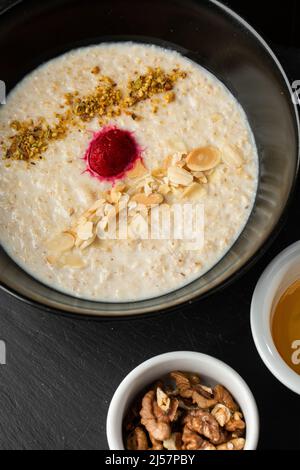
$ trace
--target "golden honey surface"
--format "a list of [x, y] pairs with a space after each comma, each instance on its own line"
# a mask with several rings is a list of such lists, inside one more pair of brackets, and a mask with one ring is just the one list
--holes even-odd
[[298, 280], [287, 289], [276, 306], [273, 318], [272, 331], [274, 342], [279, 353], [290, 368], [300, 375], [300, 280]]

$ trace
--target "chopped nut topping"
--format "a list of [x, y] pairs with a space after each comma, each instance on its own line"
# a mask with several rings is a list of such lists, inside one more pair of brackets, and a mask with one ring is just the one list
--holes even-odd
[[139, 193], [132, 197], [131, 201], [136, 202], [139, 204], [142, 204], [146, 206], [148, 206], [160, 204], [162, 203], [164, 199], [162, 195], [158, 193], [154, 194], [147, 195], [142, 193]]
[[100, 68], [99, 66], [95, 66], [91, 71], [91, 73], [96, 75], [100, 73]]
[[86, 222], [78, 227], [77, 232], [78, 237], [83, 241], [86, 241], [93, 237], [93, 223], [91, 222]]
[[[138, 160], [135, 166], [126, 176], [126, 182], [120, 182], [104, 193], [82, 214], [71, 228], [46, 244], [49, 252], [48, 259], [54, 253], [58, 254], [63, 251], [69, 251], [76, 247], [82, 251], [91, 246], [97, 238], [107, 238], [108, 228], [110, 221], [124, 210], [129, 208], [129, 230], [128, 235], [129, 239], [137, 236], [141, 239], [147, 238], [150, 220], [150, 209], [154, 206], [161, 206], [164, 202], [169, 203], [175, 200], [189, 199], [191, 201], [199, 201], [206, 193], [205, 186], [208, 182], [206, 175], [210, 170], [203, 172], [195, 172], [184, 168], [186, 154], [178, 153], [172, 157], [168, 156], [163, 167], [155, 169], [150, 173], [145, 167], [142, 160]], [[217, 401], [210, 398], [203, 388], [198, 389], [191, 385], [187, 393], [193, 392], [193, 398], [198, 405], [204, 409], [216, 405]], [[225, 391], [220, 389], [218, 393], [224, 395], [223, 400], [217, 402], [225, 405], [226, 395]], [[183, 166], [174, 166], [175, 161], [179, 163], [183, 162]], [[75, 213], [73, 208], [70, 214]], [[167, 163], [172, 165], [167, 168]], [[198, 179], [196, 183], [193, 178]]]
[[234, 146], [230, 146], [226, 145], [223, 150], [222, 153], [222, 159], [224, 163], [228, 166], [232, 168], [240, 168], [243, 164], [243, 156], [241, 151], [238, 147]]
[[140, 178], [145, 175], [147, 174], [147, 170], [141, 160], [140, 161], [139, 159], [134, 168], [127, 173], [127, 177], [131, 179]]
[[100, 78], [99, 83], [94, 92], [86, 96], [81, 97], [73, 96], [70, 103], [72, 112], [83, 121], [87, 122], [92, 120], [96, 117], [108, 116], [110, 118], [120, 115], [121, 112], [119, 107], [122, 97], [122, 92], [117, 87], [113, 80], [104, 76]]
[[203, 187], [203, 186], [198, 183], [193, 183], [192, 185], [185, 189], [182, 195], [183, 198], [187, 198], [193, 200], [198, 200], [206, 194], [206, 190]]
[[[65, 94], [65, 105], [70, 108], [64, 115], [55, 115], [59, 122], [51, 127], [45, 120], [41, 118], [35, 122], [31, 120], [22, 122], [16, 121], [11, 122], [10, 126], [16, 133], [9, 138], [9, 142], [3, 146], [4, 154], [3, 159], [30, 161], [41, 159], [51, 142], [65, 137], [69, 131], [71, 125], [79, 125], [78, 121], [89, 122], [95, 118], [99, 119], [100, 125], [104, 125], [104, 119], [112, 119], [124, 113], [131, 115], [132, 119], [139, 120], [139, 116], [132, 112], [131, 108], [140, 102], [147, 100], [160, 93], [167, 92], [169, 97], [167, 102], [171, 103], [175, 99], [174, 86], [178, 80], [186, 78], [187, 74], [179, 70], [168, 73], [159, 68], [153, 69], [149, 68], [146, 74], [128, 82], [126, 96], [124, 97], [122, 91], [110, 77], [103, 75], [99, 76], [99, 83], [93, 92], [85, 96], [80, 96], [77, 91]], [[100, 74], [100, 69], [97, 65], [90, 71], [96, 75]]]
[[152, 174], [153, 177], [161, 179], [165, 177], [166, 175], [167, 177], [167, 172], [165, 168], [157, 168], [153, 170], [151, 174]]
[[186, 170], [182, 168], [176, 167], [170, 167], [168, 170], [168, 176], [170, 180], [172, 183], [184, 186], [188, 186], [192, 184], [193, 182], [193, 175]]
[[202, 147], [195, 149], [189, 153], [186, 159], [187, 165], [188, 168], [193, 171], [200, 172], [210, 170], [216, 167], [220, 163], [221, 157], [220, 151], [216, 147], [208, 146], [206, 147]]
[[68, 253], [64, 255], [60, 261], [65, 267], [69, 267], [75, 269], [81, 269], [86, 266], [84, 262], [80, 256], [73, 253]]
[[175, 101], [176, 96], [174, 92], [172, 91], [173, 92], [169, 92], [165, 94], [164, 98], [167, 103], [171, 103], [171, 102]]
[[[147, 73], [138, 77], [137, 79], [129, 82], [128, 87], [129, 93], [129, 97], [125, 99], [125, 104], [129, 107], [131, 107], [142, 101], [149, 99], [155, 95], [173, 90], [175, 83], [180, 79], [186, 78], [187, 74], [178, 70], [174, 71], [170, 74], [166, 73], [160, 68], [149, 68]], [[170, 101], [168, 102], [174, 101], [174, 99]]]
[[58, 253], [62, 253], [71, 249], [72, 249], [75, 243], [75, 239], [73, 235], [70, 233], [65, 232], [63, 233], [58, 235], [47, 243], [47, 249], [51, 252]]
[[[197, 374], [178, 372], [172, 372], [149, 387], [143, 397], [139, 396], [125, 416], [123, 428], [125, 441], [127, 450], [181, 450], [186, 451], [215, 450], [243, 450], [245, 446], [245, 424], [239, 411], [232, 412], [226, 405], [217, 402], [217, 397], [221, 398], [233, 407], [239, 409], [229, 392], [223, 386], [218, 385], [213, 389], [202, 384], [201, 379]], [[233, 420], [243, 422], [244, 426], [235, 432], [228, 431], [227, 426]], [[195, 393], [202, 396], [203, 401], [197, 402]], [[206, 408], [201, 407], [206, 399]]]
[[3, 145], [4, 154], [3, 158], [13, 160], [22, 160], [28, 162], [32, 160], [37, 160], [42, 158], [42, 154], [47, 151], [50, 142], [64, 138], [67, 132], [67, 124], [69, 117], [68, 113], [65, 115], [57, 115], [58, 122], [53, 127], [49, 126], [42, 118], [35, 123], [31, 120], [22, 122], [14, 121], [10, 124], [11, 128], [17, 132], [9, 138], [10, 142], [10, 146]]

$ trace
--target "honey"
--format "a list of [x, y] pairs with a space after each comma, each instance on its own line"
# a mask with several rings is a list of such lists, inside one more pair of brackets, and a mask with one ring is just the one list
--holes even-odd
[[300, 280], [298, 280], [287, 289], [280, 299], [275, 309], [272, 327], [273, 340], [278, 351], [288, 366], [300, 375]]

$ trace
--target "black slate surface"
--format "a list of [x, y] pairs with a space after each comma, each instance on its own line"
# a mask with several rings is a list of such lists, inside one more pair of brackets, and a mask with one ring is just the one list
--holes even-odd
[[[261, 419], [260, 449], [300, 449], [299, 415], [300, 411], [300, 397], [290, 392], [269, 373], [257, 353], [251, 337], [249, 321], [249, 310], [252, 293], [259, 275], [276, 254], [300, 237], [299, 217], [300, 213], [300, 193], [298, 188], [283, 229], [267, 254], [241, 279], [225, 290], [176, 312], [143, 319], [115, 321], [88, 321], [67, 318], [25, 305], [0, 291], [0, 339], [7, 342], [7, 366], [0, 366], [0, 449], [107, 449], [105, 428], [106, 414], [110, 399], [122, 378], [135, 366], [154, 355], [175, 350], [193, 350], [213, 355], [228, 363], [240, 373], [249, 384], [257, 400]], [[244, 2], [232, 1], [228, 3], [238, 9], [272, 41], [291, 79], [300, 79], [300, 54], [295, 15], [297, 7], [297, 1], [275, 2], [271, 21], [257, 9], [259, 4], [265, 3], [271, 6], [271, 2]], [[0, 8], [12, 2], [0, 0]]]

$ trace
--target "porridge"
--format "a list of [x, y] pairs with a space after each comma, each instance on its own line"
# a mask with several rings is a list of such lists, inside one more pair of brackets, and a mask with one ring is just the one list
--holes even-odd
[[[258, 160], [255, 142], [244, 111], [220, 81], [204, 69], [178, 53], [158, 47], [132, 43], [120, 43], [95, 46], [72, 51], [43, 65], [28, 76], [15, 88], [0, 111], [1, 154], [0, 165], [0, 240], [3, 247], [20, 266], [40, 281], [56, 289], [80, 298], [113, 302], [145, 299], [164, 294], [186, 285], [205, 273], [223, 257], [239, 236], [247, 221], [253, 206], [257, 188]], [[189, 249], [186, 239], [147, 239], [143, 236], [151, 218], [150, 213], [159, 207], [166, 208], [175, 204], [202, 204], [204, 212], [204, 244], [197, 249]], [[128, 216], [128, 230], [125, 237], [114, 238], [106, 236], [112, 214], [120, 219], [125, 209]]]

